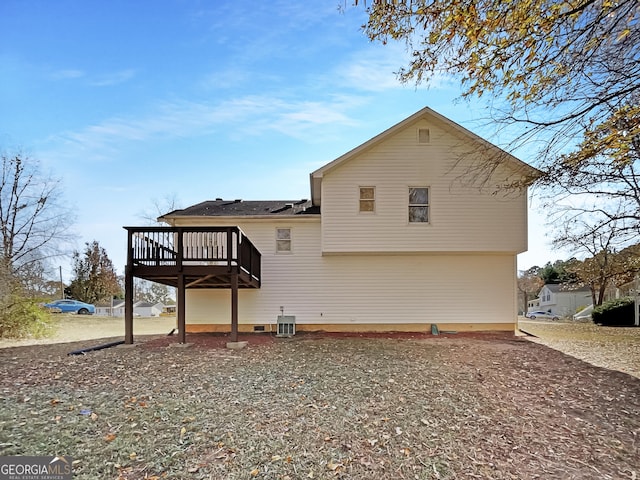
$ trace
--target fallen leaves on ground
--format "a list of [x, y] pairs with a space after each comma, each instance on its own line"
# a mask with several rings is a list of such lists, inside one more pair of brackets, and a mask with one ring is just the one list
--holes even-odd
[[77, 344], [9, 348], [0, 351], [0, 455], [72, 455], [75, 479], [234, 479], [253, 478], [286, 479], [309, 478], [444, 479], [467, 478], [517, 479], [542, 478], [584, 479], [633, 478], [640, 474], [640, 379], [621, 373], [596, 367], [543, 345], [515, 338], [434, 337], [421, 339], [308, 337], [303, 336], [250, 346], [241, 352], [207, 347], [205, 342], [193, 348], [112, 348], [81, 356], [66, 356]]

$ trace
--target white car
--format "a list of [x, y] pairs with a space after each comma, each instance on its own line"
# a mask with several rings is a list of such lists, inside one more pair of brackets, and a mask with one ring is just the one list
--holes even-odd
[[546, 319], [550, 319], [555, 321], [560, 320], [558, 316], [551, 313], [552, 312], [538, 311], [531, 311], [533, 312], [528, 312], [525, 316], [530, 319], [542, 318]]

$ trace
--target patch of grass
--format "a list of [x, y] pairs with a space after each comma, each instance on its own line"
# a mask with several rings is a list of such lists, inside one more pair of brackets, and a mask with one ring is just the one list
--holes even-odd
[[585, 323], [567, 322], [561, 323], [521, 321], [519, 323], [521, 329], [538, 337], [537, 341], [551, 347], [595, 365], [625, 372], [640, 378], [640, 328], [632, 327], [613, 327], [597, 325], [590, 322]]

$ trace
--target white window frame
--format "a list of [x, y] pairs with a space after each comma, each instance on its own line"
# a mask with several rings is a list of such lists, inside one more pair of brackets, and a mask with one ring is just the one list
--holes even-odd
[[[358, 211], [361, 214], [371, 214], [375, 213], [376, 209], [376, 190], [375, 186], [359, 186], [358, 188], [359, 192]], [[363, 198], [362, 194], [363, 189], [371, 189], [373, 193], [373, 198]], [[372, 202], [372, 210], [363, 210], [362, 206], [364, 202]]]
[[[407, 218], [409, 224], [431, 224], [431, 194], [429, 186], [409, 186], [407, 192], [407, 198], [408, 204], [407, 213], [408, 217]], [[426, 189], [427, 197], [427, 203], [411, 203], [411, 191], [415, 189]], [[426, 208], [426, 213], [427, 217], [426, 221], [412, 221], [411, 208]]]
[[[290, 254], [293, 252], [292, 231], [291, 227], [276, 227], [275, 234], [275, 250], [276, 254]], [[280, 238], [280, 232], [284, 232], [288, 230], [288, 238]], [[286, 245], [288, 244], [289, 248], [284, 249], [280, 247]]]

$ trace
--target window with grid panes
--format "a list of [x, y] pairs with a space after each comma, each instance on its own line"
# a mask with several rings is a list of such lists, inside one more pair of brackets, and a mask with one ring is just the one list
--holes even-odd
[[359, 212], [364, 213], [373, 213], [375, 210], [375, 187], [359, 187]]
[[429, 187], [410, 187], [409, 190], [408, 218], [410, 223], [429, 223]]
[[292, 249], [292, 245], [291, 228], [276, 228], [276, 253], [291, 253]]

